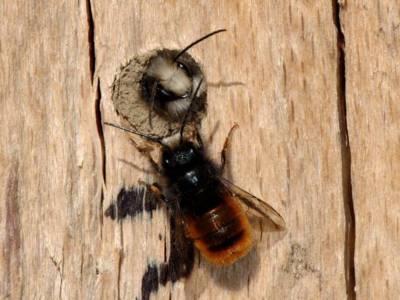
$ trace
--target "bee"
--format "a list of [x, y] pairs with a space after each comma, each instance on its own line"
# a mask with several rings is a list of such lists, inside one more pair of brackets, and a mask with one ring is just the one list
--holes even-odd
[[[153, 110], [173, 121], [178, 121], [184, 116], [191, 103], [191, 99], [193, 95], [195, 88], [204, 76], [199, 66], [191, 56], [186, 52], [195, 45], [216, 34], [227, 30], [220, 29], [210, 33], [193, 42], [181, 50], [174, 50], [164, 49], [157, 51], [155, 55], [151, 57], [143, 74], [141, 81], [141, 89], [142, 97], [148, 102], [149, 108], [149, 121], [151, 126], [152, 114]], [[198, 98], [203, 98], [203, 101], [195, 101], [198, 105], [197, 111], [204, 110], [205, 104], [206, 85], [204, 81], [200, 91]]]
[[182, 122], [178, 139], [170, 140], [168, 144], [164, 142], [163, 138], [144, 134], [137, 131], [109, 123], [104, 124], [132, 133], [161, 146], [161, 165], [157, 164], [152, 158], [149, 152], [144, 152], [156, 171], [164, 182], [161, 186], [153, 184], [149, 188], [159, 199], [164, 199], [168, 207], [174, 207], [172, 211], [178, 219], [182, 220], [187, 237], [192, 240], [195, 246], [204, 257], [210, 262], [217, 265], [230, 265], [248, 254], [254, 243], [253, 232], [250, 222], [249, 217], [254, 216], [258, 218], [270, 220], [279, 229], [285, 229], [285, 221], [278, 212], [268, 204], [233, 184], [222, 176], [225, 165], [227, 148], [233, 130], [237, 125], [232, 127], [225, 141], [221, 156], [221, 163], [219, 167], [207, 157], [203, 144], [199, 135], [196, 142], [184, 137], [183, 133], [187, 118], [187, 113]]

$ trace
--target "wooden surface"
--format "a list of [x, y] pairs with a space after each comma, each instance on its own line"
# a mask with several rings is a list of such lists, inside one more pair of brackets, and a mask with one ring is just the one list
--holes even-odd
[[398, 282], [400, 277], [400, 260], [398, 254], [400, 247], [399, 233], [400, 191], [400, 91], [399, 87], [400, 75], [399, 55], [400, 51], [400, 15], [399, 4], [394, 1], [369, 2], [361, 1], [350, 1], [341, 16], [346, 40], [346, 93], [348, 122], [352, 164], [352, 182], [356, 224], [356, 246], [355, 257], [357, 294], [360, 299], [396, 299], [400, 293]]
[[201, 133], [209, 145], [209, 154], [216, 159], [228, 130], [235, 121], [240, 127], [232, 141], [230, 166], [233, 182], [272, 204], [285, 218], [288, 228], [285, 233], [272, 233], [264, 237], [250, 256], [232, 267], [220, 269], [209, 265], [197, 256], [194, 270], [189, 278], [162, 284], [150, 296], [155, 299], [352, 299], [394, 299], [399, 293], [400, 273], [398, 227], [400, 184], [399, 38], [399, 5], [394, 1], [340, 1], [340, 5], [328, 1], [170, 1], [89, 1], [1, 2], [0, 51], [1, 148], [0, 155], [0, 299], [142, 299], [145, 268], [163, 262], [169, 253], [169, 220], [162, 208], [118, 223], [103, 215], [122, 187], [136, 185], [139, 179], [151, 182], [156, 178], [138, 169], [150, 167], [129, 142], [126, 134], [101, 125], [102, 121], [119, 122], [111, 98], [111, 86], [120, 66], [133, 57], [155, 48], [181, 48], [202, 35], [218, 28], [227, 28], [227, 32], [200, 44], [189, 52], [202, 64], [209, 83], [207, 116], [204, 120]]

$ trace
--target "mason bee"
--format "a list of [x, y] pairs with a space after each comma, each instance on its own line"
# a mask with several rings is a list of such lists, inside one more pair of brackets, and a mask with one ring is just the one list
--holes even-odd
[[[195, 45], [216, 34], [227, 30], [220, 29], [210, 33], [193, 42], [181, 50], [174, 50], [164, 49], [157, 51], [155, 55], [151, 57], [145, 70], [141, 81], [142, 97], [148, 102], [149, 108], [149, 120], [151, 125], [151, 115], [153, 110], [173, 121], [178, 121], [184, 116], [191, 103], [195, 88], [204, 76], [199, 66], [191, 56], [186, 52]], [[197, 110], [204, 110], [204, 102], [206, 91], [206, 85], [204, 81], [198, 93], [198, 98], [203, 98], [203, 101], [196, 101], [198, 106]]]
[[[163, 182], [160, 189], [158, 185], [152, 185], [148, 187], [159, 199], [164, 199], [168, 207], [174, 207], [170, 211], [184, 223], [186, 235], [193, 241], [195, 246], [204, 257], [210, 262], [217, 265], [229, 265], [244, 257], [252, 248], [254, 239], [249, 217], [254, 216], [261, 219], [268, 219], [279, 229], [285, 228], [285, 222], [278, 212], [268, 204], [238, 187], [222, 176], [225, 163], [226, 152], [231, 134], [236, 125], [230, 130], [221, 153], [221, 163], [219, 167], [207, 157], [201, 138], [198, 134], [196, 143], [183, 135], [188, 115], [191, 109], [190, 107], [183, 120], [178, 138], [165, 143], [163, 138], [144, 134], [134, 130], [125, 128], [109, 123], [104, 124], [132, 133], [161, 146], [161, 165], [157, 164], [151, 157], [149, 152], [144, 152]], [[197, 93], [201, 83], [197, 87], [195, 94]]]

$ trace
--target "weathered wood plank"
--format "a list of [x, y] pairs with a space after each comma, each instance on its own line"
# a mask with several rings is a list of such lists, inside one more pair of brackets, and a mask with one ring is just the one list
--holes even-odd
[[400, 293], [398, 282], [400, 277], [400, 263], [398, 254], [400, 247], [399, 233], [400, 163], [400, 115], [399, 96], [400, 66], [399, 62], [400, 44], [399, 34], [400, 6], [396, 1], [348, 1], [341, 14], [342, 26], [346, 44], [345, 51], [346, 73], [346, 92], [347, 112], [352, 165], [352, 183], [356, 222], [356, 234], [355, 263], [357, 296], [361, 299], [396, 299]]
[[[4, 74], [0, 83], [1, 114], [0, 193], [0, 298], [129, 299], [141, 298], [155, 282], [151, 272], [169, 256], [169, 219], [161, 208], [118, 224], [102, 214], [124, 186], [136, 185], [139, 179], [151, 182], [155, 177], [137, 169], [149, 167], [128, 141], [126, 134], [101, 126], [101, 121], [119, 122], [111, 100], [111, 86], [120, 66], [134, 56], [159, 47], [180, 48], [202, 35], [218, 28], [227, 28], [229, 32], [217, 36], [191, 50], [192, 55], [202, 63], [209, 83], [209, 108], [201, 130], [206, 142], [214, 134], [209, 144], [210, 155], [217, 160], [226, 133], [235, 121], [240, 127], [232, 141], [231, 171], [234, 182], [272, 204], [284, 216], [288, 226], [287, 233], [273, 233], [263, 237], [256, 250], [235, 266], [221, 269], [211, 266], [198, 257], [190, 279], [160, 285], [152, 294], [155, 298], [192, 299], [226, 298], [233, 299], [342, 299], [346, 297], [345, 263], [346, 253], [342, 142], [339, 122], [338, 63], [337, 36], [331, 2], [287, 1], [120, 1], [51, 2], [33, 4], [1, 2], [0, 10], [6, 25], [0, 27], [0, 74]], [[353, 164], [352, 175], [357, 222], [356, 271], [359, 297], [393, 298], [399, 293], [395, 284], [399, 269], [390, 259], [398, 248], [396, 208], [391, 209], [399, 192], [395, 170], [398, 165], [398, 109], [395, 105], [398, 77], [396, 58], [398, 43], [396, 39], [398, 11], [387, 3], [376, 7], [354, 3], [346, 7], [342, 17], [346, 42], [346, 78], [349, 130]], [[95, 67], [92, 81], [91, 66]]]
[[100, 239], [101, 203], [100, 191], [102, 187], [100, 150], [95, 118], [94, 95], [91, 83], [89, 67], [88, 30], [86, 3], [73, 1], [25, 2], [3, 1], [0, 5], [0, 14], [3, 21], [0, 30], [0, 71], [2, 79], [0, 85], [1, 112], [0, 117], [1, 144], [0, 259], [0, 299], [71, 299], [86, 298], [89, 290], [92, 295], [96, 282], [96, 258]]

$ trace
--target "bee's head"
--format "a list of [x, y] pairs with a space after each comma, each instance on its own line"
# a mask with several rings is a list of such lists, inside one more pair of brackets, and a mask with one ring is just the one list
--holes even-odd
[[198, 98], [205, 97], [206, 89], [205, 81], [199, 91], [198, 96], [194, 97], [194, 92], [195, 88], [204, 77], [204, 74], [198, 64], [187, 52], [190, 48], [213, 35], [226, 30], [224, 28], [210, 33], [193, 42], [181, 50], [174, 50], [164, 49], [157, 51], [155, 55], [151, 57], [141, 79], [142, 93], [143, 98], [149, 103], [150, 111], [154, 108], [160, 113], [175, 121], [180, 119], [186, 112], [190, 105], [191, 98]]
[[[180, 51], [164, 49], [159, 51], [149, 60], [146, 71], [143, 75], [141, 82], [142, 95], [144, 100], [148, 102], [150, 109], [154, 109], [159, 113], [175, 121], [181, 119], [188, 109], [192, 98], [200, 99], [205, 98], [206, 88], [205, 81], [195, 98], [194, 93], [195, 88], [204, 76], [200, 67], [194, 59], [187, 53], [182, 54], [178, 59], [174, 59]], [[201, 101], [195, 101], [200, 104], [199, 110], [201, 110]]]
[[194, 166], [203, 162], [204, 156], [202, 150], [191, 142], [186, 141], [173, 148], [168, 148], [164, 149], [162, 156], [162, 165], [165, 172], [169, 175], [176, 174], [180, 174], [186, 171]]
[[142, 83], [144, 92], [149, 98], [154, 97], [154, 100], [159, 102], [162, 104], [173, 101], [190, 97], [193, 85], [193, 73], [198, 70], [193, 70], [193, 66], [183, 59], [174, 61], [174, 57], [178, 51], [165, 50], [159, 51], [157, 55], [150, 59], [147, 69], [144, 75]]

